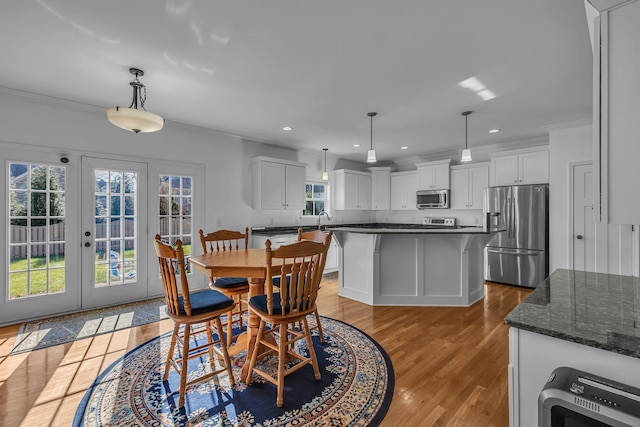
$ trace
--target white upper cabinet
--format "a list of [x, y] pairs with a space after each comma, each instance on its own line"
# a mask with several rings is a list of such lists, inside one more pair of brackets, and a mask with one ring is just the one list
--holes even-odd
[[372, 184], [372, 178], [370, 173], [342, 169], [334, 171], [335, 181], [335, 210], [371, 210]]
[[483, 209], [483, 197], [484, 189], [489, 186], [489, 168], [488, 164], [473, 164], [473, 165], [451, 166], [451, 209]]
[[546, 148], [542, 150], [510, 152], [497, 153], [490, 155], [491, 159], [490, 166], [490, 186], [519, 185], [549, 183], [549, 153]]
[[407, 172], [401, 172], [391, 173], [391, 210], [417, 210], [416, 203], [416, 194], [418, 186], [418, 175], [417, 171], [411, 171]]
[[372, 199], [371, 206], [372, 210], [390, 210], [390, 177], [391, 167], [373, 167], [368, 170], [370, 170], [372, 175]]
[[640, 71], [640, 2], [634, 1], [601, 13], [595, 24], [597, 42], [594, 57], [594, 221], [615, 224], [640, 224], [640, 198], [636, 196], [640, 179], [640, 169], [637, 162], [640, 157], [640, 145], [639, 141], [640, 129], [640, 87], [637, 82]]
[[306, 164], [263, 157], [253, 158], [253, 209], [274, 210], [303, 210], [305, 202], [306, 170]]
[[418, 163], [416, 165], [418, 172], [418, 190], [435, 190], [450, 189], [449, 167], [451, 159], [437, 161]]

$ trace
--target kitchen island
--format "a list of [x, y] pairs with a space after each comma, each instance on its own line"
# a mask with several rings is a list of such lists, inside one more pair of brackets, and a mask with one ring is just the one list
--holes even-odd
[[434, 228], [417, 225], [387, 224], [364, 224], [355, 226], [329, 226], [338, 244], [339, 272], [339, 295], [371, 305], [443, 306], [468, 306], [484, 297], [483, 250], [492, 233], [477, 227]]
[[553, 370], [564, 366], [576, 369], [640, 389], [640, 331], [638, 323], [640, 319], [640, 278], [636, 277], [558, 269], [532, 291], [529, 296], [504, 319], [510, 325], [509, 340], [509, 385], [510, 427], [538, 427], [538, 397]]

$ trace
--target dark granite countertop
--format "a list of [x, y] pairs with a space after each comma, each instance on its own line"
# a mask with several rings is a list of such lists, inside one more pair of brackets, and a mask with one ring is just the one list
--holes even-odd
[[562, 269], [558, 269], [535, 289], [528, 297], [505, 318], [505, 322], [513, 327], [634, 357], [640, 358], [640, 330], [636, 322], [640, 319], [640, 278], [631, 276], [623, 276]]
[[[254, 235], [267, 236], [271, 236], [289, 234], [297, 234], [298, 228], [302, 226], [303, 232], [305, 232], [317, 229], [317, 226], [300, 225], [298, 226], [275, 226], [255, 227], [251, 228], [251, 234]], [[327, 227], [324, 223], [321, 227], [322, 231]]]
[[488, 234], [494, 231], [485, 231], [482, 227], [472, 226], [458, 226], [454, 227], [438, 226], [425, 226], [413, 224], [377, 224], [336, 225], [328, 226], [327, 229], [336, 231], [340, 231], [364, 234]]
[[[458, 233], [486, 233], [481, 227], [469, 226], [458, 226], [454, 228], [434, 226], [427, 226], [419, 224], [383, 223], [367, 223], [345, 224], [325, 224], [321, 226], [321, 230], [339, 230], [370, 234], [391, 233]], [[285, 234], [296, 234], [299, 226], [280, 226], [276, 227], [255, 227], [251, 229], [252, 235], [271, 236]], [[304, 232], [317, 229], [317, 226], [301, 226]]]

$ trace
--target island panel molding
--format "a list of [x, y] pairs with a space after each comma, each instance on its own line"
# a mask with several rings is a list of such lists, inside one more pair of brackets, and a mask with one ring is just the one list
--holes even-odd
[[477, 227], [450, 229], [429, 229], [375, 228], [375, 224], [370, 227], [330, 227], [338, 244], [339, 252], [339, 295], [372, 305], [443, 306], [468, 306], [484, 297], [483, 260], [483, 250], [492, 233]]

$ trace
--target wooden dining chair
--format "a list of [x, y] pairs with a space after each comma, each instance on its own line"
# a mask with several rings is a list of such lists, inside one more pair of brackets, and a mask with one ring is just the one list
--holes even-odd
[[[211, 276], [209, 286], [214, 289], [233, 299], [236, 303], [236, 310], [230, 311], [224, 324], [227, 329], [227, 346], [231, 345], [233, 338], [232, 330], [234, 324], [238, 324], [239, 328], [242, 329], [243, 316], [248, 315], [247, 301], [247, 297], [249, 290], [249, 283], [247, 278], [229, 277], [215, 277]], [[249, 231], [247, 226], [244, 232], [229, 230], [218, 230], [210, 233], [204, 234], [203, 230], [199, 229], [200, 240], [204, 253], [237, 250], [246, 250], [248, 247]]]
[[[184, 406], [186, 388], [192, 384], [202, 381], [226, 371], [229, 376], [231, 385], [235, 385], [232, 369], [220, 316], [226, 313], [235, 306], [235, 302], [230, 298], [217, 291], [211, 289], [190, 293], [185, 268], [184, 252], [181, 240], [176, 241], [175, 248], [168, 244], [161, 241], [161, 236], [156, 234], [154, 244], [158, 260], [163, 284], [168, 316], [174, 321], [174, 327], [165, 365], [163, 380], [167, 381], [171, 366], [180, 374], [179, 397], [179, 408]], [[188, 371], [188, 360], [202, 356], [208, 352], [211, 372], [187, 381]], [[195, 345], [192, 349], [190, 341], [192, 336], [200, 335], [206, 333], [206, 344]], [[220, 369], [216, 369], [214, 353], [223, 359], [224, 364]], [[179, 343], [182, 350], [179, 356], [175, 355], [176, 343]], [[199, 324], [204, 325], [204, 329], [191, 329]], [[213, 339], [213, 331], [217, 334], [217, 339]]]
[[[330, 247], [333, 231], [329, 231], [329, 233], [325, 233], [324, 231], [320, 230], [314, 230], [302, 233], [302, 229], [301, 226], [298, 230], [298, 241], [304, 240], [308, 240], [327, 244], [326, 245], [326, 251], [323, 255], [322, 266], [323, 271], [325, 266], [328, 251]], [[317, 309], [313, 312], [316, 320], [316, 325], [313, 329], [317, 329], [319, 334], [321, 343], [325, 344], [325, 340], [319, 314]]]
[[[282, 246], [275, 250], [271, 250], [271, 242], [267, 239], [265, 252], [266, 260], [266, 269], [265, 294], [252, 297], [249, 301], [249, 309], [261, 319], [246, 379], [247, 384], [251, 384], [254, 372], [277, 386], [276, 406], [283, 406], [284, 377], [308, 364], [312, 365], [316, 380], [320, 380], [321, 376], [306, 316], [316, 311], [316, 298], [322, 275], [322, 258], [326, 250], [325, 244], [311, 241], [302, 241]], [[278, 367], [275, 377], [265, 370], [258, 368], [257, 361], [274, 354], [278, 357]], [[308, 357], [296, 351], [294, 343], [305, 338], [308, 349]], [[273, 277], [279, 277], [281, 285], [277, 288], [273, 282]], [[294, 327], [298, 322], [302, 322], [303, 328]], [[292, 366], [289, 364], [294, 360], [299, 362]], [[285, 362], [289, 368], [285, 370]]]

